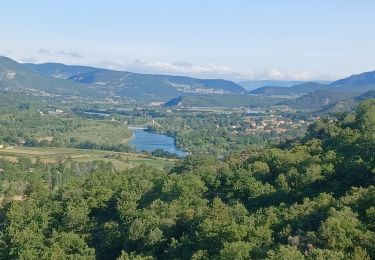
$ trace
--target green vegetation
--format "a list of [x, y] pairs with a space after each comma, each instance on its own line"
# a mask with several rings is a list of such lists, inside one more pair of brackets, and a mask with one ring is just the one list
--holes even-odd
[[[306, 113], [301, 113], [286, 109], [285, 106], [274, 106], [267, 109], [260, 108], [252, 110], [229, 108], [199, 108], [195, 109], [187, 108], [143, 108], [127, 109], [113, 108], [105, 110], [99, 109], [73, 109], [74, 114], [80, 117], [95, 119], [104, 119], [108, 116], [115, 118], [121, 122], [125, 122], [129, 125], [148, 127], [150, 131], [166, 134], [175, 138], [176, 143], [179, 148], [192, 154], [199, 152], [211, 154], [217, 156], [225, 156], [231, 153], [240, 151], [251, 145], [259, 147], [263, 147], [270, 142], [275, 143], [295, 138], [304, 134], [307, 128], [308, 123], [315, 119]], [[104, 111], [106, 116], [102, 116]]]
[[[62, 110], [57, 113], [55, 111], [44, 111], [33, 109], [28, 109], [20, 111], [0, 115], [0, 141], [12, 145], [40, 146], [61, 147], [69, 147], [83, 149], [98, 149], [114, 151], [129, 151], [132, 149], [125, 143], [131, 136], [131, 132], [126, 126], [119, 122], [106, 121], [102, 120], [92, 120], [79, 118], [66, 114]], [[47, 113], [52, 112], [52, 114]]]
[[312, 111], [320, 110], [342, 101], [358, 96], [358, 93], [350, 92], [341, 92], [335, 91], [319, 90], [321, 91], [316, 91], [302, 96], [296, 99], [283, 102], [285, 104], [289, 106], [297, 109], [308, 110], [314, 110]]
[[320, 111], [317, 112], [321, 114], [326, 114], [345, 113], [352, 112], [358, 105], [360, 102], [369, 99], [375, 98], [375, 90], [371, 90], [373, 91], [368, 91], [361, 95], [357, 97], [351, 98], [346, 99], [333, 104], [333, 105], [326, 106]]
[[220, 156], [234, 151], [238, 151], [251, 144], [254, 145], [261, 145], [265, 143], [267, 139], [266, 136], [259, 135], [255, 136], [251, 135], [240, 135], [233, 133], [230, 128], [231, 125], [235, 125], [244, 120], [239, 114], [233, 113], [228, 114], [214, 113], [188, 113], [190, 112], [157, 118], [157, 120], [162, 127], [162, 128], [155, 126], [150, 128], [151, 130], [160, 131], [176, 138], [176, 144], [189, 152], [193, 154], [204, 152]]
[[234, 154], [222, 160], [205, 153], [192, 155], [168, 170], [158, 170], [152, 167], [142, 166], [122, 171], [115, 171], [110, 163], [100, 162], [72, 162], [64, 159], [52, 164], [20, 158], [17, 164], [0, 160], [0, 183], [2, 198], [0, 234], [0, 258], [5, 259], [217, 259], [371, 259], [375, 257], [375, 100], [368, 100], [361, 104], [356, 112], [343, 116], [336, 121], [321, 120], [311, 125], [306, 135], [301, 139], [263, 149], [249, 148], [241, 154]]
[[[54, 163], [60, 160], [67, 160], [77, 162], [91, 162], [100, 160], [106, 162], [110, 162], [116, 170], [122, 170], [142, 165], [152, 166], [159, 169], [167, 168], [173, 166], [176, 160], [157, 158], [146, 154], [142, 154], [118, 152], [111, 152], [99, 150], [76, 149], [68, 148], [46, 147], [6, 147], [0, 149], [0, 157], [12, 162], [16, 162], [21, 158], [26, 158], [31, 159], [32, 162], [39, 160], [46, 163]], [[158, 153], [156, 156], [160, 156]]]
[[[150, 130], [160, 132], [175, 137], [177, 146], [193, 154], [200, 153], [206, 153], [217, 156], [226, 156], [231, 153], [241, 151], [250, 145], [258, 147], [263, 147], [270, 142], [276, 143], [285, 140], [291, 139], [304, 134], [307, 127], [306, 125], [289, 128], [286, 132], [280, 133], [271, 127], [265, 129], [265, 131], [253, 132], [249, 132], [252, 123], [248, 119], [254, 120], [261, 124], [262, 120], [268, 119], [270, 114], [275, 113], [275, 111], [269, 111], [251, 116], [247, 115], [246, 112], [232, 111], [216, 111], [212, 112], [208, 111], [197, 111], [181, 110], [183, 111], [164, 112], [154, 113], [153, 117], [158, 124], [149, 127]], [[295, 118], [288, 114], [284, 114], [285, 118], [289, 118], [294, 121], [304, 118], [297, 115], [293, 115]]]
[[34, 108], [38, 107], [45, 108], [50, 104], [55, 103], [59, 103], [52, 98], [43, 97], [43, 98], [30, 95], [22, 94], [14, 92], [0, 91], [0, 115], [13, 113]]

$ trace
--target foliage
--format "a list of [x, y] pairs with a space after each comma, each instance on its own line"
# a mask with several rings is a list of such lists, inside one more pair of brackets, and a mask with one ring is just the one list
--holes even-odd
[[2, 200], [0, 234], [1, 258], [10, 259], [66, 259], [283, 259], [375, 259], [375, 165], [374, 154], [375, 100], [370, 100], [361, 104], [357, 111], [336, 121], [321, 120], [312, 125], [303, 139], [287, 145], [262, 149], [250, 148], [239, 155], [235, 154], [222, 160], [204, 153], [190, 156], [168, 171], [142, 166], [120, 172], [114, 171], [112, 165], [101, 162], [77, 163], [68, 160], [50, 164], [22, 159], [17, 163], [0, 160], [0, 179]]
[[69, 147], [81, 149], [98, 149], [114, 151], [129, 151], [132, 149], [126, 144], [126, 140], [131, 136], [130, 130], [125, 126], [119, 122], [106, 121], [102, 120], [92, 120], [79, 118], [66, 115], [50, 115], [34, 109], [30, 109], [12, 113], [0, 115], [0, 141], [13, 145], [40, 146]]

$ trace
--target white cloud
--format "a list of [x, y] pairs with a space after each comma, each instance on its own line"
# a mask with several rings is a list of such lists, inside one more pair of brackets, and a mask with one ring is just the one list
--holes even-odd
[[178, 62], [174, 62], [171, 64], [175, 66], [188, 67], [192, 67], [193, 65], [194, 64], [184, 61], [176, 61]]
[[0, 55], [3, 56], [9, 56], [13, 53], [12, 52], [10, 49], [6, 49], [4, 50], [0, 50]]
[[174, 62], [156, 61], [149, 61], [138, 59], [127, 62], [101, 62], [96, 66], [103, 66], [107, 68], [121, 70], [125, 70], [134, 72], [145, 73], [170, 74], [175, 75], [183, 75], [196, 77], [209, 78], [224, 78], [236, 80], [246, 78], [253, 77], [253, 72], [248, 70], [244, 70], [233, 68], [229, 66], [224, 65], [220, 65], [211, 63], [203, 65], [195, 65], [189, 62], [185, 61]]
[[282, 70], [274, 68], [261, 72], [255, 73], [254, 78], [255, 79], [259, 79], [280, 80], [293, 80], [304, 81], [325, 80], [332, 80], [336, 79], [329, 75], [322, 73], [303, 71], [293, 70]]
[[46, 54], [50, 55], [52, 53], [47, 49], [39, 49], [38, 52], [40, 54]]
[[268, 76], [271, 79], [283, 79], [285, 78], [285, 74], [279, 70], [277, 69], [271, 69], [270, 71], [269, 69]]
[[84, 57], [83, 55], [77, 52], [65, 51], [57, 51], [59, 52], [55, 52], [58, 54], [71, 57], [74, 58], [80, 59]]
[[[85, 55], [80, 52], [68, 51], [59, 51], [42, 48], [26, 52], [13, 58], [23, 62], [43, 63], [46, 62], [58, 62], [67, 64], [84, 65], [99, 67], [110, 69], [140, 73], [166, 74], [175, 75], [189, 76], [201, 78], [221, 78], [236, 81], [259, 79], [288, 80], [302, 80], [306, 81], [313, 80], [333, 80], [332, 76], [326, 74], [306, 71], [302, 70], [271, 68], [262, 70], [258, 69], [231, 66], [224, 64], [219, 64], [217, 60], [213, 59], [208, 63], [195, 64], [189, 61], [183, 60], [171, 61], [136, 59], [127, 59], [123, 57], [119, 57], [118, 59], [97, 61], [101, 59], [92, 55]], [[10, 50], [7, 50], [5, 54], [9, 57]], [[96, 58], [97, 60], [90, 60], [90, 58]]]
[[283, 70], [275, 68], [264, 70], [256, 70], [232, 67], [230, 66], [211, 63], [200, 65], [196, 65], [186, 61], [178, 62], [150, 61], [137, 59], [127, 62], [118, 62], [102, 63], [101, 65], [112, 69], [125, 70], [134, 72], [147, 73], [169, 74], [176, 75], [183, 75], [206, 78], [222, 78], [237, 81], [244, 80], [261, 79], [284, 80], [301, 80], [305, 81], [314, 80], [320, 80], [331, 79], [328, 75], [320, 73], [313, 73], [305, 71], [289, 70]]

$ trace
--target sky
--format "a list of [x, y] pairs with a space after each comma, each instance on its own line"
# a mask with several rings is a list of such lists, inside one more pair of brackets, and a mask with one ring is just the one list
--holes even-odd
[[103, 0], [2, 0], [0, 7], [0, 30], [2, 35], [0, 41], [0, 54], [22, 62], [42, 63], [47, 62], [59, 62], [69, 64], [87, 65], [134, 72], [183, 75], [205, 78], [222, 78], [236, 81], [260, 79], [287, 80], [333, 80], [357, 73], [375, 70], [375, 0], [312, 0], [308, 1], [294, 0], [135, 0]]

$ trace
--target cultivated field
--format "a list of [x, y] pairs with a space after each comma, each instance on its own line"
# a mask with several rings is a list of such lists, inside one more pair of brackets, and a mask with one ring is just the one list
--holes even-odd
[[17, 161], [18, 158], [25, 157], [32, 159], [34, 161], [39, 158], [44, 162], [55, 162], [60, 159], [70, 159], [74, 161], [81, 161], [79, 162], [87, 161], [102, 160], [107, 162], [110, 161], [114, 166], [118, 170], [135, 167], [135, 166], [143, 164], [156, 167], [160, 169], [174, 164], [177, 160], [154, 157], [142, 154], [114, 152], [98, 150], [90, 150], [66, 148], [49, 148], [21, 147], [17, 146], [15, 147], [0, 148], [0, 156], [10, 161]]

